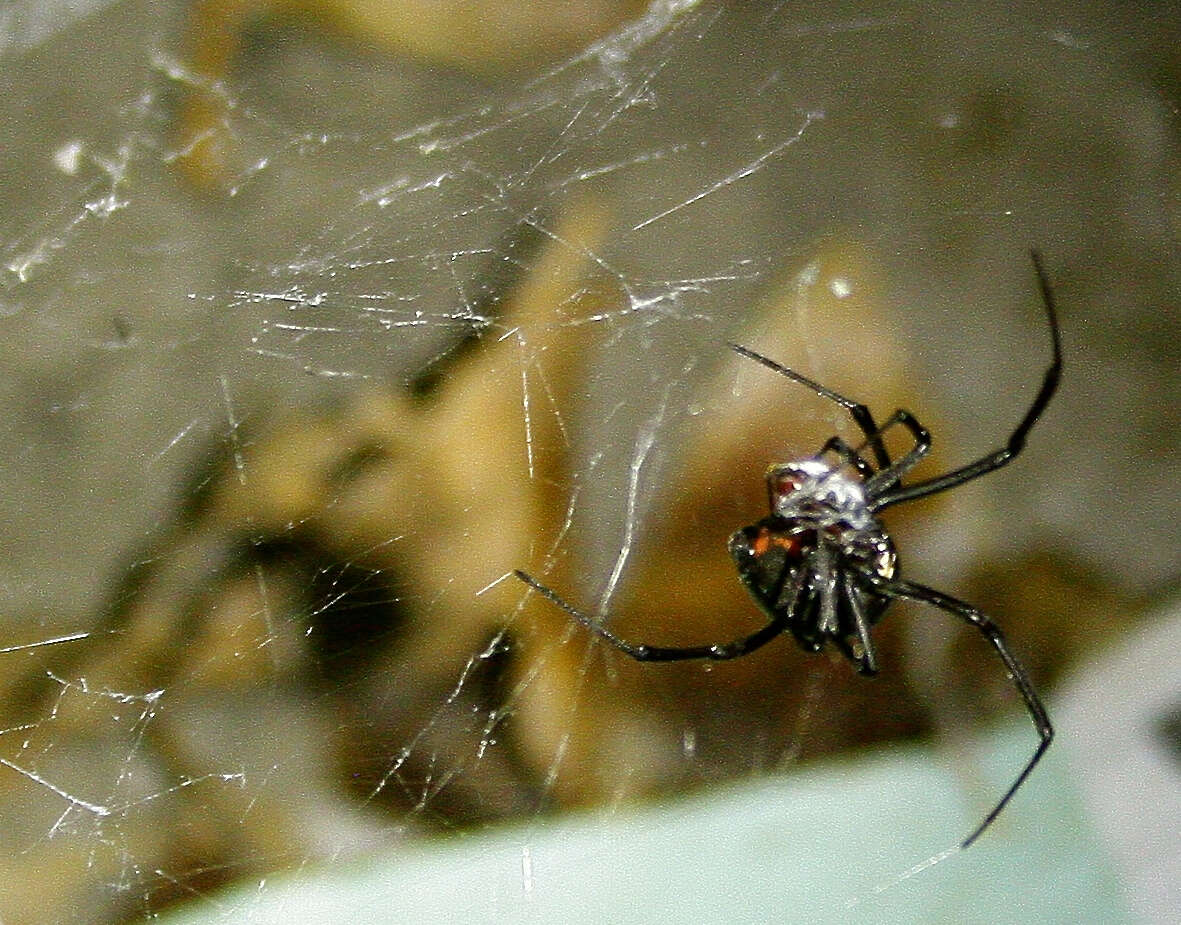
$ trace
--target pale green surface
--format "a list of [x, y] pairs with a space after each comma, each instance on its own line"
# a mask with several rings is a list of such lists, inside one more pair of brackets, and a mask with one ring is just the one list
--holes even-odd
[[[663, 805], [534, 822], [526, 826], [400, 848], [368, 862], [325, 866], [216, 894], [163, 921], [171, 925], [224, 921], [260, 923], [455, 922], [772, 922], [1130, 922], [1107, 861], [1082, 817], [1066, 756], [1054, 748], [993, 830], [966, 853], [953, 848], [987, 808], [982, 785], [968, 806], [959, 780], [931, 749], [899, 749], [894, 759], [831, 765]], [[1018, 767], [1034, 741], [1030, 728], [1010, 732], [987, 762], [998, 785]], [[942, 861], [928, 865], [927, 860], [951, 850]]]

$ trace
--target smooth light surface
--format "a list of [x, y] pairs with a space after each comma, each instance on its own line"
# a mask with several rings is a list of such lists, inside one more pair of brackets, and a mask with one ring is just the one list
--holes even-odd
[[1057, 719], [1061, 727], [1075, 733], [1061, 743], [1074, 772], [1075, 785], [1083, 796], [1125, 886], [1128, 904], [1138, 921], [1163, 923], [1176, 921], [1181, 905], [1181, 784], [1180, 743], [1167, 741], [1166, 717], [1181, 708], [1181, 677], [1176, 660], [1181, 648], [1181, 599], [1177, 599], [1154, 615], [1118, 649], [1078, 676], [1065, 693]]
[[401, 848], [383, 857], [277, 877], [200, 900], [163, 921], [176, 925], [226, 921], [261, 923], [332, 923], [425, 921], [512, 922], [790, 921], [973, 922], [1130, 921], [1108, 862], [1085, 821], [1064, 750], [1053, 750], [992, 830], [967, 852], [955, 847], [1033, 746], [1032, 730], [1015, 726], [1000, 739], [985, 759], [991, 783], [969, 782], [974, 798], [966, 802], [962, 784], [932, 749], [900, 749], [893, 760], [825, 765], [808, 772], [652, 807], [539, 821], [524, 827]]

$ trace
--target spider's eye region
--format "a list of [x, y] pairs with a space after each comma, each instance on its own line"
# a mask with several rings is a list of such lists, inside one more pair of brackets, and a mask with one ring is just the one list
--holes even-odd
[[767, 474], [769, 492], [773, 498], [783, 497], [793, 494], [800, 489], [802, 482], [807, 478], [783, 467], [773, 467]]
[[789, 521], [808, 521], [822, 528], [833, 523], [857, 529], [869, 525], [871, 516], [868, 509], [863, 485], [859, 479], [852, 477], [818, 458], [814, 458], [773, 465], [768, 471], [766, 477], [772, 514]]

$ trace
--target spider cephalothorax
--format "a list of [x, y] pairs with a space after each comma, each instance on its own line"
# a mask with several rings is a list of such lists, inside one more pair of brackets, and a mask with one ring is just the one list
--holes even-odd
[[[991, 824], [1037, 764], [1054, 736], [1050, 720], [1024, 668], [1011, 653], [998, 625], [970, 604], [898, 575], [896, 551], [875, 514], [886, 507], [946, 491], [1006, 465], [1022, 451], [1028, 434], [1056, 392], [1062, 364], [1060, 335], [1051, 287], [1036, 251], [1032, 255], [1049, 326], [1054, 355], [1034, 400], [1004, 446], [968, 464], [940, 475], [903, 485], [902, 480], [929, 453], [930, 435], [910, 412], [899, 408], [879, 427], [868, 408], [748, 348], [732, 344], [733, 350], [846, 409], [865, 438], [857, 448], [834, 435], [815, 456], [771, 466], [767, 474], [771, 515], [732, 534], [728, 545], [740, 578], [767, 617], [767, 625], [746, 636], [721, 644], [675, 647], [636, 644], [625, 641], [519, 569], [515, 575], [616, 648], [638, 661], [727, 660], [747, 655], [789, 631], [807, 651], [818, 651], [830, 640], [866, 675], [877, 671], [870, 630], [895, 598], [932, 604], [976, 627], [996, 651], [1023, 700], [1040, 738], [1034, 753], [998, 803], [961, 845], [966, 848]], [[915, 442], [899, 459], [892, 459], [883, 437], [894, 426], [906, 428]]]

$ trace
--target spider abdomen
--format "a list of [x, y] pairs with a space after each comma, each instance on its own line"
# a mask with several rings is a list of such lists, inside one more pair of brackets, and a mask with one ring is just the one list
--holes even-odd
[[[773, 620], [780, 621], [806, 651], [817, 652], [830, 640], [862, 673], [873, 674], [877, 670], [865, 631], [882, 617], [890, 601], [872, 588], [872, 579], [892, 580], [897, 574], [897, 558], [892, 541], [870, 514], [852, 523], [842, 517], [840, 509], [822, 502], [809, 505], [807, 514], [798, 508], [796, 516], [790, 519], [774, 513], [755, 524], [736, 531], [727, 543], [740, 579], [760, 608]], [[866, 575], [868, 580], [859, 581], [857, 575]]]

